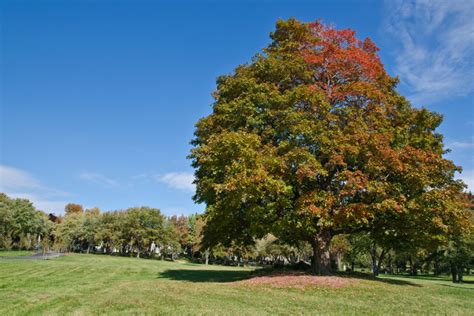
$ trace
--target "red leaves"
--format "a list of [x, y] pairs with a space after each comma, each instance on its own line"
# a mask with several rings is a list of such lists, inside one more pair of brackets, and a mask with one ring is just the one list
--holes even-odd
[[372, 41], [368, 38], [362, 41], [355, 37], [355, 32], [349, 29], [337, 30], [330, 26], [325, 26], [319, 21], [307, 24], [313, 36], [311, 40], [303, 45], [302, 54], [306, 62], [312, 65], [315, 72], [315, 85], [325, 91], [331, 103], [337, 103], [343, 101], [346, 97], [361, 96], [379, 101], [384, 96], [379, 90], [383, 85], [382, 79], [388, 77], [379, 58], [375, 53], [379, 50]]
[[368, 182], [368, 178], [367, 174], [366, 174], [361, 171], [353, 171], [346, 170], [340, 173], [340, 180], [344, 181], [345, 185], [341, 191], [341, 195], [345, 196], [345, 195], [349, 196], [353, 195], [359, 191], [365, 190]]
[[370, 38], [366, 38], [363, 42], [363, 48], [366, 52], [375, 53], [378, 51], [379, 51], [379, 49], [375, 44]]
[[317, 172], [309, 167], [310, 166], [303, 166], [299, 167], [296, 173], [296, 175], [298, 179], [300, 182], [308, 178], [313, 178], [317, 176]]
[[318, 207], [312, 204], [308, 206], [308, 208], [311, 214], [316, 216], [320, 216], [322, 212], [321, 208]]
[[229, 283], [232, 285], [257, 286], [261, 286], [279, 288], [289, 288], [304, 289], [312, 287], [322, 287], [339, 288], [357, 283], [354, 279], [331, 276], [329, 277], [307, 275], [303, 272], [294, 272], [286, 271], [285, 274], [275, 274], [254, 277], [250, 279]]

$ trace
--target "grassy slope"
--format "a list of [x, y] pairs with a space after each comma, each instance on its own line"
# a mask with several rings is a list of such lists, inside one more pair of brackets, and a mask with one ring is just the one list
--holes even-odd
[[15, 250], [10, 251], [8, 250], [0, 250], [0, 257], [5, 257], [22, 256], [26, 256], [31, 255], [35, 253], [34, 251], [24, 250], [19, 250], [21, 251]]
[[320, 287], [303, 290], [250, 287], [228, 283], [248, 276], [249, 269], [210, 266], [95, 255], [71, 255], [50, 260], [0, 260], [0, 314], [58, 314], [71, 313], [80, 314], [103, 313], [187, 313], [238, 314], [287, 313], [378, 314], [422, 313], [427, 314], [470, 314], [474, 309], [474, 284], [454, 285], [445, 280], [433, 280], [397, 278], [374, 280], [360, 280], [357, 285], [336, 289]]

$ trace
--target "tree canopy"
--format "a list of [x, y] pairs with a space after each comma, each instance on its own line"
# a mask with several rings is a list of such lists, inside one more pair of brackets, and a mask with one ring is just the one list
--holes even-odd
[[38, 241], [38, 239], [44, 238], [48, 233], [51, 228], [52, 224], [44, 212], [35, 209], [32, 203], [26, 199], [15, 199], [9, 198], [5, 193], [0, 193], [0, 248], [29, 248], [35, 245]]
[[381, 242], [408, 241], [414, 238], [429, 242], [457, 232], [466, 227], [466, 218], [461, 197], [463, 182], [454, 179], [454, 173], [462, 170], [444, 157], [443, 136], [435, 131], [442, 121], [442, 116], [423, 108], [414, 108], [396, 89], [397, 79], [388, 75], [377, 54], [378, 48], [370, 39], [358, 40], [353, 30], [339, 30], [320, 22], [302, 23], [294, 19], [277, 22], [276, 29], [271, 35], [272, 43], [248, 63], [238, 66], [233, 73], [218, 78], [212, 113], [197, 123], [190, 157], [196, 170], [196, 202], [206, 203], [206, 223], [203, 244], [210, 245], [250, 244], [270, 233], [288, 243], [308, 242], [313, 246], [313, 272], [324, 274], [330, 271], [329, 248], [331, 239], [338, 234], [366, 231], [378, 236]]

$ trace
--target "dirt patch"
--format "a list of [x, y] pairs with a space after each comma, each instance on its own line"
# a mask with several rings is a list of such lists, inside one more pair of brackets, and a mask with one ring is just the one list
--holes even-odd
[[334, 276], [316, 276], [301, 272], [287, 272], [283, 273], [275, 273], [270, 275], [258, 276], [245, 280], [234, 282], [232, 284], [248, 286], [267, 286], [275, 288], [294, 288], [303, 289], [309, 287], [321, 287], [340, 288], [357, 283], [356, 279]]

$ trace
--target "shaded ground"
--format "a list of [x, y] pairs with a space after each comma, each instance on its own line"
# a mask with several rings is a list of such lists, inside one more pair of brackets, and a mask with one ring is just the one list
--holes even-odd
[[[423, 280], [439, 281], [443, 282], [446, 281], [446, 280], [451, 277], [444, 275], [436, 275], [438, 276], [432, 275], [421, 274], [419, 275], [414, 276], [404, 275], [396, 275], [395, 277], [398, 279], [407, 279], [418, 280], [416, 279]], [[468, 275], [467, 278], [464, 279], [462, 283], [470, 284], [474, 284], [474, 279], [472, 278]]]
[[241, 270], [242, 271], [216, 270], [212, 270], [212, 267], [204, 270], [189, 269], [169, 270], [164, 271], [159, 274], [158, 278], [175, 280], [177, 281], [200, 282], [233, 282], [244, 279], [249, 277], [249, 271]]
[[418, 287], [421, 285], [402, 279], [374, 278], [370, 275], [360, 273], [356, 274], [344, 274], [329, 276], [316, 276], [312, 275], [308, 272], [291, 270], [269, 270], [263, 269], [250, 272], [247, 270], [218, 270], [219, 266], [215, 266], [209, 265], [201, 270], [193, 269], [170, 269], [159, 273], [158, 278], [179, 281], [183, 281], [197, 283], [215, 282], [220, 283], [228, 283], [231, 285], [256, 286], [269, 286], [277, 288], [305, 288], [311, 286], [323, 286], [337, 288], [356, 284], [361, 279], [403, 286], [413, 286]]

